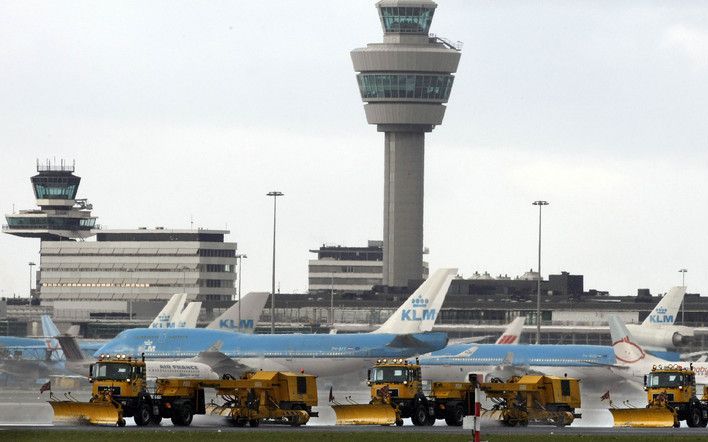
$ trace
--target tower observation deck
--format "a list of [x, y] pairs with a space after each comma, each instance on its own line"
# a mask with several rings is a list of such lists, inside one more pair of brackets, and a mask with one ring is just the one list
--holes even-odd
[[425, 134], [442, 122], [448, 100], [461, 54], [459, 49], [428, 34], [437, 4], [429, 0], [382, 0], [376, 4], [384, 33], [384, 43], [370, 43], [366, 47], [353, 50], [351, 55], [368, 123], [377, 125], [377, 131], [385, 133], [383, 284], [390, 287], [404, 287], [411, 280], [420, 280], [423, 275], [423, 224], [424, 156]]
[[7, 225], [3, 225], [2, 232], [22, 237], [38, 238], [49, 241], [60, 240], [74, 240], [89, 237], [94, 234], [91, 230], [95, 227], [96, 217], [91, 215], [92, 206], [84, 199], [75, 199], [81, 178], [73, 174], [75, 167], [73, 162], [69, 164], [62, 161], [58, 163], [49, 161], [43, 162], [37, 161], [37, 175], [31, 177], [32, 184], [37, 204], [40, 209], [21, 210], [17, 213], [6, 214]]

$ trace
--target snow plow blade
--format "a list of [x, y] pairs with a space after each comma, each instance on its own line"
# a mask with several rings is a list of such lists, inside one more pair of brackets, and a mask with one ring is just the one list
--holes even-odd
[[54, 413], [53, 422], [69, 422], [73, 423], [80, 422], [88, 423], [98, 425], [119, 425], [123, 422], [122, 411], [118, 405], [108, 401], [97, 401], [88, 403], [71, 401], [49, 401]]
[[613, 416], [615, 427], [631, 427], [646, 428], [669, 427], [673, 427], [675, 423], [675, 418], [674, 413], [664, 408], [631, 408], [627, 409], [609, 409]]
[[397, 419], [395, 409], [389, 405], [379, 404], [349, 404], [345, 405], [333, 405], [332, 407], [336, 415], [336, 425], [391, 425], [395, 424]]

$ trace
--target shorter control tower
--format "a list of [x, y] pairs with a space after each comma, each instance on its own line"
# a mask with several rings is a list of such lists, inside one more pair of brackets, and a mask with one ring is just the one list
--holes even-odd
[[32, 184], [37, 204], [40, 209], [21, 210], [17, 213], [6, 214], [7, 225], [2, 228], [4, 233], [23, 237], [38, 238], [43, 241], [74, 240], [90, 237], [94, 234], [91, 230], [95, 227], [96, 217], [91, 215], [92, 206], [84, 199], [75, 199], [81, 178], [74, 175], [75, 164], [66, 164], [63, 160], [58, 163], [47, 161], [43, 163], [37, 161], [37, 175], [31, 177]]
[[423, 224], [424, 156], [425, 134], [442, 122], [448, 100], [461, 54], [458, 46], [428, 34], [437, 4], [429, 0], [382, 0], [376, 4], [384, 34], [384, 43], [370, 43], [366, 47], [353, 50], [351, 54], [368, 123], [377, 125], [377, 131], [385, 133], [383, 284], [389, 287], [406, 287], [411, 280], [417, 281], [423, 278]]

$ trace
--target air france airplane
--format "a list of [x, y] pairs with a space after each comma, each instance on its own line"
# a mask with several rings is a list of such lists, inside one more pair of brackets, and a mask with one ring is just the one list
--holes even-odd
[[321, 376], [338, 375], [368, 367], [378, 358], [407, 358], [443, 348], [448, 340], [445, 333], [431, 331], [453, 278], [457, 275], [456, 269], [440, 269], [428, 278], [380, 328], [371, 333], [349, 334], [292, 334], [250, 335], [206, 329], [138, 329], [126, 330], [99, 350], [96, 354], [124, 354], [138, 356], [144, 353], [146, 358], [172, 360], [193, 357], [210, 347], [218, 345], [222, 353], [242, 364], [255, 369], [303, 371]]

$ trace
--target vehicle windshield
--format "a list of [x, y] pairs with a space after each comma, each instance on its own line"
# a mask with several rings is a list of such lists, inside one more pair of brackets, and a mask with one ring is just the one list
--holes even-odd
[[648, 387], [675, 387], [685, 385], [685, 379], [684, 375], [679, 373], [674, 373], [666, 372], [664, 373], [653, 373], [648, 375], [647, 384]]
[[370, 381], [375, 382], [395, 382], [393, 383], [401, 382], [412, 379], [409, 373], [412, 370], [402, 367], [376, 367], [371, 370], [371, 376]]
[[131, 365], [126, 363], [98, 363], [94, 365], [93, 373], [93, 377], [98, 380], [119, 380], [121, 381], [130, 380], [131, 376]]

